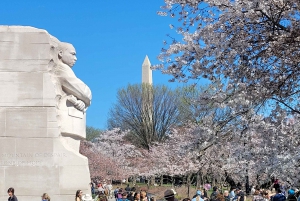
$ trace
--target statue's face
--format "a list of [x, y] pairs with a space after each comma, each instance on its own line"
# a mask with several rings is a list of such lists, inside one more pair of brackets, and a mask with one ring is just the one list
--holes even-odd
[[77, 61], [75, 48], [70, 44], [71, 45], [66, 45], [66, 48], [60, 52], [61, 61], [70, 67], [73, 67], [76, 62]]

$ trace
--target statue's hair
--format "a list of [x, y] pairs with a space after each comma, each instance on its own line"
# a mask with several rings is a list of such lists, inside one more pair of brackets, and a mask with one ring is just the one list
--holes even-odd
[[60, 42], [58, 48], [59, 51], [63, 50], [63, 51], [67, 50], [70, 46], [74, 46], [70, 43], [64, 42]]

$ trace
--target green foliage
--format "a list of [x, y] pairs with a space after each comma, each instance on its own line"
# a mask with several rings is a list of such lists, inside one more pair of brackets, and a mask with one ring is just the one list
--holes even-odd
[[101, 135], [102, 131], [100, 129], [92, 127], [93, 126], [87, 126], [86, 129], [86, 139], [87, 141], [91, 141], [100, 135]]

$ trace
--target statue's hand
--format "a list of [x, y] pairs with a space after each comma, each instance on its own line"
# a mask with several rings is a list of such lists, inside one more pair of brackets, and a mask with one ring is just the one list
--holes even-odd
[[77, 100], [75, 104], [74, 102], [74, 107], [79, 110], [82, 111], [84, 111], [85, 107], [85, 103], [83, 101], [79, 100]]

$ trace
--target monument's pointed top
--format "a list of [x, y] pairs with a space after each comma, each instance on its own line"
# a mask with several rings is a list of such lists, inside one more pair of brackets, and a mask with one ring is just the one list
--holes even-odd
[[150, 60], [149, 59], [147, 55], [146, 56], [142, 65], [143, 66], [151, 66]]
[[149, 59], [147, 55], [146, 56], [142, 65], [142, 83], [145, 83], [152, 84], [152, 75], [151, 64]]

